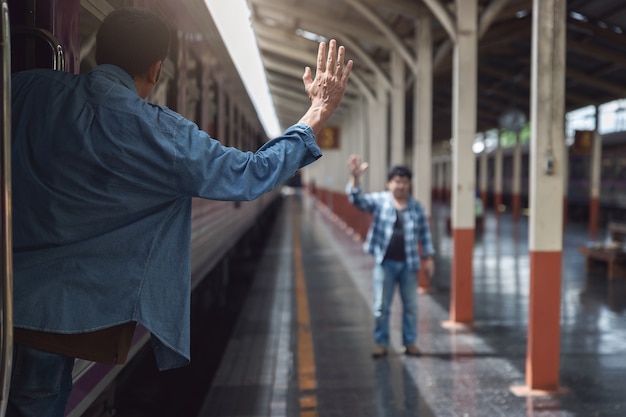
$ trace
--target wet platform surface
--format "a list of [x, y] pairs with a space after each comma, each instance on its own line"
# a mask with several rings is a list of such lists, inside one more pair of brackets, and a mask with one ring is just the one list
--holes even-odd
[[371, 258], [362, 252], [362, 244], [351, 237], [324, 207], [306, 195], [286, 197], [265, 253], [216, 376], [198, 415], [204, 417], [249, 416], [338, 416], [545, 417], [551, 416], [610, 417], [626, 416], [626, 281], [608, 281], [602, 271], [588, 275], [577, 246], [589, 239], [584, 225], [567, 225], [564, 238], [561, 313], [561, 345], [560, 382], [563, 394], [518, 398], [510, 387], [525, 385], [525, 371], [529, 281], [528, 226], [526, 217], [513, 222], [508, 214], [486, 213], [484, 232], [476, 237], [474, 252], [474, 328], [450, 330], [441, 326], [449, 317], [451, 240], [445, 229], [446, 206], [433, 206], [433, 227], [437, 272], [432, 284], [434, 292], [418, 295], [418, 345], [424, 354], [420, 357], [405, 357], [401, 352], [401, 302], [395, 298], [392, 316], [392, 343], [389, 357], [372, 360]]

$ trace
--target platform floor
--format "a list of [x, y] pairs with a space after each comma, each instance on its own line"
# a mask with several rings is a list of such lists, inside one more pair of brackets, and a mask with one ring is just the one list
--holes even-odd
[[361, 245], [343, 230], [327, 209], [307, 195], [286, 197], [261, 264], [199, 417], [255, 416], [388, 417], [403, 416], [436, 417], [566, 417], [626, 417], [626, 281], [609, 282], [601, 271], [588, 276], [576, 246], [588, 239], [584, 225], [567, 225], [564, 237], [560, 381], [563, 394], [518, 398], [510, 388], [524, 385], [529, 279], [528, 226], [526, 217], [514, 222], [507, 213], [498, 217], [487, 211], [484, 233], [476, 238], [474, 257], [475, 326], [470, 330], [448, 330], [441, 325], [449, 318], [451, 240], [445, 229], [446, 206], [433, 205], [433, 226], [437, 271], [433, 283], [435, 292], [418, 295], [418, 344], [424, 354], [420, 358], [406, 357], [401, 353], [400, 324], [401, 301], [396, 298], [392, 318], [392, 353], [384, 359], [372, 359], [371, 258], [362, 252]]

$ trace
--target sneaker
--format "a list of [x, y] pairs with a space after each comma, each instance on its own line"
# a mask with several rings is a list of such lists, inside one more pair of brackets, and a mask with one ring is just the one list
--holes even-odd
[[384, 356], [387, 354], [387, 350], [385, 346], [379, 345], [377, 345], [372, 351], [372, 357], [377, 358], [379, 358]]
[[414, 356], [419, 356], [421, 355], [421, 351], [413, 344], [409, 344], [411, 345], [405, 345], [405, 355]]

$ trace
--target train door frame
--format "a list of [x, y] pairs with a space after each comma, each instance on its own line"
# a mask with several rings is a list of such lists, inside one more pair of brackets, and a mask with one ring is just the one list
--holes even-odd
[[0, 44], [2, 59], [2, 76], [3, 80], [0, 101], [2, 145], [0, 147], [0, 177], [2, 181], [0, 196], [0, 230], [2, 246], [1, 256], [2, 274], [2, 292], [0, 310], [0, 314], [2, 318], [0, 348], [1, 355], [0, 370], [1, 387], [0, 396], [0, 415], [4, 416], [7, 408], [11, 374], [13, 347], [13, 327], [12, 288], [13, 284], [12, 267], [11, 197], [11, 167], [10, 158], [11, 120], [11, 87], [10, 78], [11, 74], [10, 27], [8, 5], [6, 0], [1, 0], [0, 5]]

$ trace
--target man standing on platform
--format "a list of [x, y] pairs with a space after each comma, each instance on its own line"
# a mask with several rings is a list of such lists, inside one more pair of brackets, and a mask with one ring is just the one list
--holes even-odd
[[419, 243], [422, 249], [421, 257], [425, 274], [430, 278], [434, 272], [433, 257], [434, 253], [427, 215], [422, 205], [411, 196], [412, 172], [405, 166], [395, 166], [388, 172], [387, 191], [364, 194], [359, 187], [359, 177], [368, 168], [368, 163], [362, 162], [358, 155], [350, 155], [348, 162], [351, 178], [346, 190], [350, 202], [360, 210], [371, 213], [373, 217], [364, 245], [365, 251], [374, 257], [375, 263], [373, 274], [374, 312], [375, 320], [374, 337], [376, 345], [371, 353], [374, 358], [386, 356], [390, 338], [389, 318], [396, 282], [398, 285], [403, 305], [402, 337], [406, 355], [419, 356], [421, 351], [416, 347], [417, 333], [417, 278], [420, 267]]

